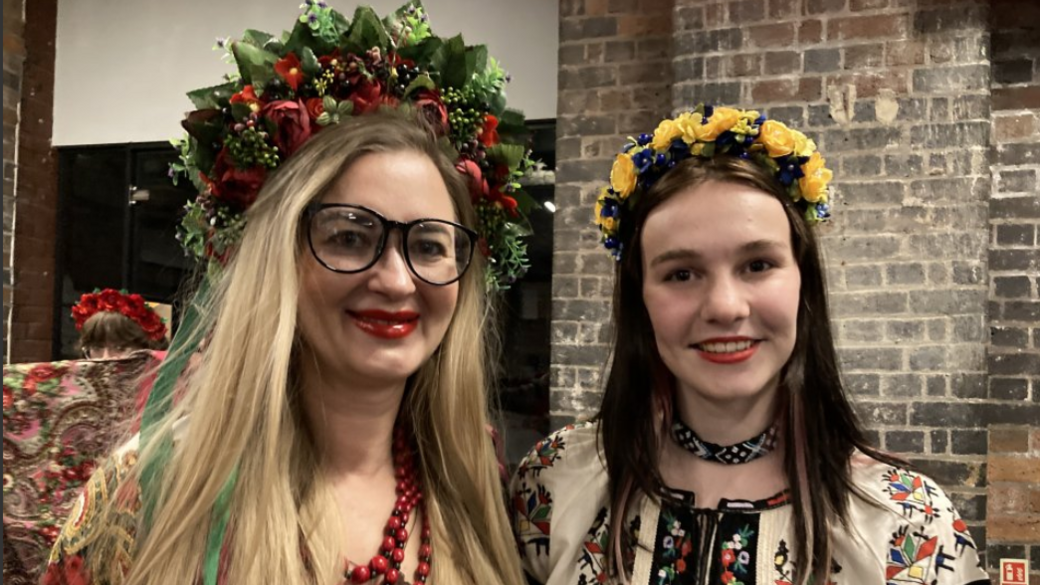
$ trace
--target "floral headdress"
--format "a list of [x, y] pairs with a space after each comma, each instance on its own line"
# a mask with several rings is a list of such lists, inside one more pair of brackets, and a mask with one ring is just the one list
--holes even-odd
[[102, 290], [96, 290], [92, 293], [85, 293], [71, 311], [77, 330], [82, 330], [86, 321], [99, 312], [112, 312], [121, 314], [133, 320], [145, 333], [148, 338], [158, 341], [166, 337], [167, 329], [163, 320], [153, 308], [138, 294], [129, 294], [109, 288]]
[[525, 146], [524, 114], [506, 108], [504, 88], [509, 78], [483, 46], [466, 46], [460, 35], [446, 40], [432, 34], [426, 13], [418, 1], [411, 2], [381, 21], [370, 7], [358, 7], [351, 22], [320, 0], [305, 0], [302, 14], [292, 30], [277, 37], [251, 29], [238, 41], [217, 40], [239, 70], [222, 85], [199, 89], [188, 94], [197, 108], [182, 123], [189, 136], [174, 143], [181, 150], [181, 162], [172, 166], [171, 173], [186, 173], [200, 193], [188, 207], [177, 237], [189, 254], [223, 264], [240, 239], [246, 210], [251, 206], [268, 176], [315, 134], [345, 118], [373, 112], [382, 107], [409, 107], [419, 111], [429, 120], [467, 178], [479, 220], [480, 250], [489, 259], [488, 290], [506, 289], [528, 269], [526, 245], [521, 238], [531, 232], [525, 215], [535, 202], [520, 189], [520, 181], [532, 164]]
[[635, 201], [672, 168], [682, 161], [694, 157], [734, 156], [753, 161], [771, 171], [810, 224], [829, 219], [828, 185], [833, 175], [811, 139], [778, 121], [770, 120], [756, 111], [698, 105], [693, 111], [662, 121], [652, 135], [644, 134], [629, 140], [614, 161], [610, 175], [610, 185], [603, 188], [595, 207], [595, 222], [601, 231], [603, 244], [616, 260], [620, 260], [624, 248], [618, 233], [620, 226], [634, 207]]

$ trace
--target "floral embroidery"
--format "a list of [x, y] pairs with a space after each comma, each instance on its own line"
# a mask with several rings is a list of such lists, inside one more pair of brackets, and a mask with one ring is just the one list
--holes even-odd
[[606, 583], [608, 579], [608, 573], [606, 563], [606, 552], [609, 545], [609, 533], [607, 520], [608, 514], [607, 508], [603, 506], [597, 514], [596, 518], [588, 533], [583, 545], [578, 562], [580, 568], [579, 585], [584, 585], [590, 583]]
[[912, 532], [909, 526], [903, 526], [893, 536], [886, 571], [886, 580], [888, 585], [926, 585], [934, 582], [929, 579], [941, 569], [954, 570], [946, 562], [954, 558], [943, 552], [944, 547], [938, 544], [938, 537], [929, 535], [923, 532]]
[[563, 436], [564, 432], [575, 429], [575, 425], [569, 425], [537, 443], [531, 451], [520, 464], [517, 471], [518, 477], [525, 478], [529, 472], [536, 477], [540, 474], [542, 469], [551, 468], [561, 456], [562, 451], [567, 447]]
[[[795, 582], [795, 564], [790, 557], [790, 552], [784, 539], [780, 539], [777, 550], [774, 554], [774, 560], [775, 578], [773, 582], [774, 585], [793, 585]], [[841, 565], [832, 559], [831, 564], [831, 576], [841, 573], [842, 569]], [[836, 581], [828, 579], [827, 585], [837, 585]], [[809, 580], [809, 585], [812, 585], [814, 580], [811, 576]]]
[[749, 525], [745, 525], [737, 533], [733, 534], [731, 540], [722, 543], [720, 553], [720, 559], [723, 571], [721, 575], [720, 580], [723, 585], [745, 585], [741, 578], [747, 578], [748, 568], [751, 562], [751, 554], [748, 548], [750, 537], [755, 534]]
[[906, 517], [913, 518], [914, 512], [921, 512], [925, 517], [925, 522], [929, 523], [935, 518], [939, 516], [939, 511], [933, 503], [933, 499], [936, 494], [936, 489], [920, 475], [913, 474], [905, 470], [893, 468], [886, 472], [884, 479], [886, 492], [892, 501], [896, 502], [901, 508]]
[[688, 531], [684, 529], [681, 522], [671, 510], [663, 510], [660, 519], [662, 523], [663, 535], [659, 543], [662, 564], [657, 573], [657, 585], [667, 585], [673, 583], [679, 575], [685, 574], [689, 568], [686, 558], [692, 551], [693, 547], [692, 538]]

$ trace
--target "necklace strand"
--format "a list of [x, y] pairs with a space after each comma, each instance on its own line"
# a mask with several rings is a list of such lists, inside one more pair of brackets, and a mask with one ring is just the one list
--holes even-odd
[[705, 460], [728, 465], [748, 463], [769, 453], [775, 448], [777, 441], [777, 427], [775, 423], [755, 437], [734, 445], [722, 446], [702, 440], [692, 429], [676, 416], [671, 429], [673, 437], [677, 444], [698, 457]]

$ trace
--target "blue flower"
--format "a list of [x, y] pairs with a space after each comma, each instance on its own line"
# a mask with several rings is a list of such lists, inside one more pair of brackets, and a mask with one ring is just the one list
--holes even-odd
[[658, 153], [655, 159], [655, 165], [659, 166], [663, 166], [667, 161], [667, 159], [666, 155], [662, 153]]
[[830, 207], [827, 203], [818, 203], [815, 207], [818, 218], [823, 219], [830, 217], [829, 211]]
[[705, 104], [703, 107], [704, 111], [703, 117], [705, 121], [712, 116], [714, 111], [714, 107], [710, 105]]
[[617, 202], [613, 200], [609, 199], [604, 199], [602, 206], [601, 212], [601, 216], [606, 218], [610, 218], [617, 217], [619, 213], [619, 208]]
[[645, 172], [653, 163], [653, 152], [647, 148], [641, 151], [632, 155], [632, 162], [639, 173]]
[[643, 146], [650, 143], [652, 139], [651, 134], [643, 133], [638, 136], [638, 145]]

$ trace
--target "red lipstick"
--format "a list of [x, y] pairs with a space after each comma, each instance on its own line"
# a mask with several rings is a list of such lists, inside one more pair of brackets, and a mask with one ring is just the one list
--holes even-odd
[[413, 311], [405, 311], [391, 312], [379, 310], [365, 310], [361, 311], [347, 311], [353, 319], [354, 324], [363, 331], [375, 337], [386, 339], [401, 339], [412, 333], [416, 329], [420, 314]]
[[[740, 336], [709, 338], [693, 345], [693, 347], [701, 358], [712, 363], [721, 364], [734, 364], [748, 360], [756, 353], [760, 342], [751, 338]], [[704, 346], [711, 345], [725, 345], [734, 343], [736, 347], [731, 351], [727, 351], [719, 347], [713, 347], [714, 351], [708, 351]]]

